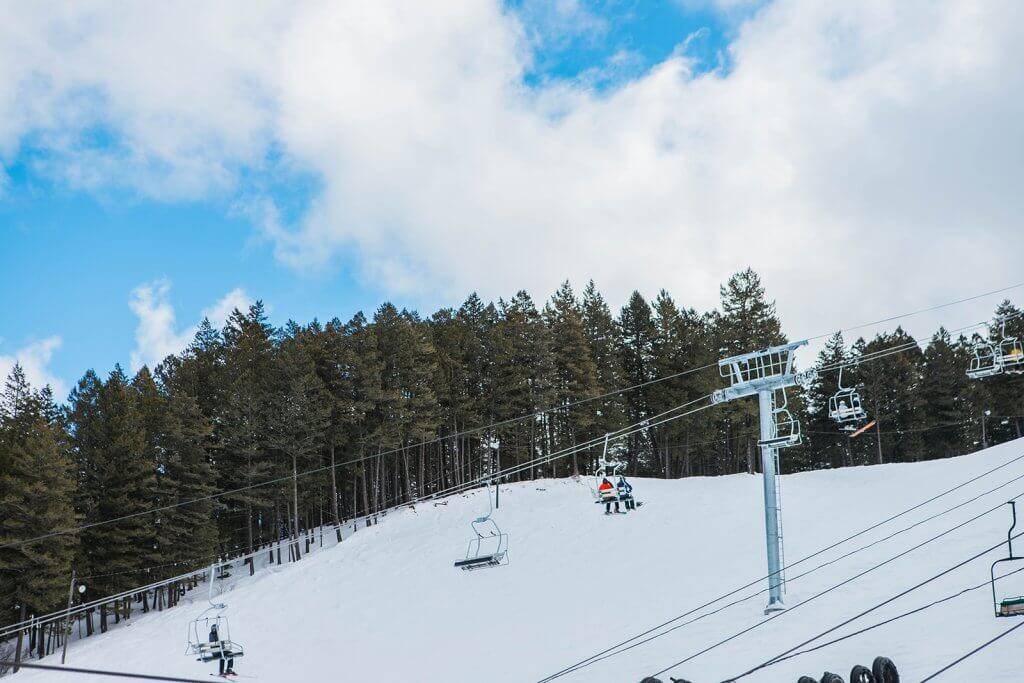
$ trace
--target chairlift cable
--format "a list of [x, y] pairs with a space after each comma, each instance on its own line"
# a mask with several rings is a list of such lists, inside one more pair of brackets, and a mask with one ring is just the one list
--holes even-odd
[[92, 669], [63, 666], [46, 665], [24, 662], [16, 662], [12, 660], [2, 660], [0, 664], [15, 666], [20, 668], [44, 670], [64, 673], [127, 678], [138, 680], [162, 681], [176, 683], [209, 683], [198, 679], [135, 673], [108, 670]]
[[921, 683], [925, 683], [935, 678], [996, 642], [1007, 635], [1021, 627], [1024, 626], [1024, 621], [1022, 621], [1006, 630], [979, 646], [933, 673], [922, 679]]
[[[895, 355], [927, 343], [921, 340], [915, 340], [890, 347], [871, 352], [862, 356], [814, 368], [819, 373], [846, 368], [868, 363], [890, 355]], [[948, 334], [952, 335], [988, 325], [987, 320], [947, 331]], [[1005, 317], [1009, 319], [1024, 316], [1024, 311]]]
[[[504, 479], [511, 475], [550, 463], [556, 460], [587, 450], [603, 443], [605, 434], [581, 443], [534, 459], [525, 463], [517, 463], [491, 475], [486, 475], [431, 494], [429, 498], [435, 498], [472, 489], [491, 478]], [[711, 395], [709, 394], [638, 421], [633, 424], [611, 432], [611, 438], [618, 439], [691, 415], [711, 407], [710, 400]], [[702, 401], [709, 401], [708, 404], [677, 415], [666, 416]], [[396, 509], [408, 504], [404, 503], [395, 506]]]
[[[839, 330], [841, 332], [849, 332], [867, 327], [871, 327], [901, 319], [980, 299], [985, 297], [1019, 288], [1024, 287], [1024, 282], [1019, 283], [958, 300], [944, 303], [902, 314], [881, 319], [871, 322], [861, 324]], [[811, 337], [806, 338], [809, 340], [815, 340], [830, 336], [833, 332], [828, 332]]]
[[[599, 661], [615, 656], [700, 620], [758, 596], [763, 593], [762, 589], [666, 630], [660, 631], [665, 627], [737, 593], [764, 581], [769, 576], [761, 577], [648, 630], [570, 666], [543, 679], [538, 683], [543, 683], [587, 667]], [[787, 569], [794, 567], [935, 501], [1001, 469], [1024, 459], [1023, 454], [980, 474], [915, 505], [855, 533], [831, 545], [814, 552], [789, 565]], [[971, 498], [900, 529], [890, 534], [819, 565], [792, 578], [796, 580], [857, 553], [889, 540], [894, 537], [971, 503], [1023, 478], [1022, 474]], [[649, 638], [640, 639], [653, 633]]]
[[[295, 477], [303, 477], [362, 462], [395, 454], [430, 443], [437, 443], [460, 436], [481, 431], [510, 422], [529, 418], [588, 401], [596, 400], [713, 367], [715, 363], [697, 367], [597, 396], [581, 399], [577, 402], [559, 406], [500, 422], [393, 449], [379, 453], [362, 456], [331, 465], [322, 466], [298, 473]], [[149, 509], [110, 519], [93, 522], [78, 526], [55, 530], [29, 539], [0, 543], [0, 550], [13, 547], [20, 547], [58, 536], [72, 534], [85, 530], [155, 513], [186, 506], [284, 482], [292, 481], [293, 477], [287, 475], [192, 499]], [[1024, 285], [1020, 284], [942, 305], [935, 308], [957, 304]], [[917, 314], [930, 309], [924, 309], [885, 319], [886, 322]], [[878, 358], [870, 358], [857, 361], [864, 364]], [[819, 373], [839, 366], [818, 368]], [[892, 353], [901, 352], [905, 349], [898, 349]], [[817, 339], [823, 335], [808, 339]], [[435, 492], [431, 497], [438, 497]]]
[[[990, 586], [990, 581], [985, 582], [964, 588], [957, 592], [935, 600], [926, 604], [894, 616], [826, 642], [788, 655], [775, 661], [777, 663], [791, 659], [814, 652], [855, 637], [926, 610], [953, 600], [973, 591]], [[1024, 571], [1024, 567], [1005, 574], [1001, 579]]]
[[618, 439], [703, 411], [714, 406], [710, 403], [678, 415], [668, 416], [672, 413], [705, 400], [711, 401], [709, 394], [654, 415], [647, 417], [633, 424], [582, 443], [534, 459], [525, 463], [514, 464], [498, 472], [487, 475], [434, 492], [418, 501], [403, 502], [377, 512], [382, 513], [420, 502], [445, 496], [463, 493], [493, 479], [501, 480], [510, 476], [587, 450], [604, 442], [606, 435]]
[[[896, 594], [821, 632], [743, 673], [726, 679], [730, 681], [739, 680], [773, 664], [777, 660], [837, 630], [870, 613], [883, 607], [932, 582], [937, 580], [1003, 546], [1005, 541], [1000, 542], [983, 550]], [[857, 578], [915, 550], [921, 546], [948, 534], [1002, 508], [1005, 503], [1000, 504], [983, 512], [900, 554], [875, 565], [867, 570], [791, 607], [790, 610], [798, 607]], [[1024, 535], [1023, 531], [1011, 537], [1015, 539]], [[1015, 500], [1024, 495], [1023, 491], [1010, 500]], [[767, 619], [757, 624], [758, 625], [771, 620]], [[775, 616], [787, 613], [782, 611]], [[736, 636], [730, 636], [729, 640]], [[658, 673], [664, 673], [666, 669]]]

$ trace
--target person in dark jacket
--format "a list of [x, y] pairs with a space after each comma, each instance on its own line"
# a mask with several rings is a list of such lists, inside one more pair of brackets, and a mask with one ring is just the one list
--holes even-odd
[[233, 664], [233, 658], [224, 659], [224, 648], [221, 643], [216, 622], [210, 626], [209, 640], [212, 651], [218, 655], [219, 663], [219, 676], [229, 676], [234, 675]]
[[624, 501], [625, 503], [626, 510], [636, 510], [636, 505], [635, 500], [632, 495], [633, 488], [625, 478], [624, 476], [620, 475], [616, 485], [618, 499]]

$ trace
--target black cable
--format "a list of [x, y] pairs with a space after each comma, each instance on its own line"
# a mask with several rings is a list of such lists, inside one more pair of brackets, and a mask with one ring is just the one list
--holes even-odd
[[[778, 612], [691, 655], [653, 674], [657, 676], [731, 641], [777, 618], [790, 613], [803, 606], [917, 550], [994, 512], [1002, 507], [1004, 503], [1000, 504], [939, 533], [908, 549], [886, 559], [790, 607], [786, 611]], [[880, 604], [782, 653], [753, 669], [727, 680], [737, 680], [752, 673], [769, 664], [777, 657], [783, 656], [831, 632], [913, 590], [1001, 546], [1001, 542], [964, 562]], [[1020, 497], [1023, 493], [1014, 498]]]
[[87, 674], [103, 676], [129, 678], [140, 680], [148, 680], [178, 683], [208, 683], [198, 679], [184, 678], [114, 671], [38, 664], [5, 660], [0, 662], [2, 664], [17, 666], [21, 668], [46, 670], [67, 673]]
[[[604, 398], [713, 367], [713, 363], [682, 371], [596, 396], [583, 398], [563, 405], [550, 407], [536, 412], [416, 443], [395, 448], [390, 450], [300, 472], [296, 475], [284, 476], [189, 500], [150, 509], [110, 519], [97, 521], [79, 526], [60, 529], [32, 538], [0, 544], [0, 549], [23, 546], [57, 536], [71, 534], [88, 529], [197, 503], [272, 485], [358, 463], [399, 453], [428, 444], [436, 443], [526, 419], [587, 402]], [[821, 372], [848, 365], [862, 364], [918, 346], [917, 341], [874, 352], [854, 361], [818, 368]], [[932, 308], [939, 308], [979, 298], [1002, 290], [995, 291], [942, 305]], [[893, 320], [923, 312], [922, 310], [886, 319]], [[968, 329], [985, 323], [978, 323], [960, 329]], [[1003, 289], [1012, 289], [1024, 284], [1020, 283]]]
[[[793, 653], [774, 661], [773, 665], [802, 655], [817, 651], [873, 630], [947, 602], [971, 592], [992, 585], [988, 580], [984, 582], [964, 589], [957, 592], [924, 605], [837, 638], [822, 644]], [[1001, 576], [1000, 579], [1022, 572], [1024, 569], [1018, 569]]]
[[[847, 332], [867, 327], [874, 326], [911, 316], [979, 299], [984, 297], [1022, 287], [1024, 283], [1018, 283], [1013, 285], [994, 290], [955, 301], [941, 304], [917, 310], [910, 313], [902, 314], [839, 330], [841, 332]], [[808, 340], [815, 340], [829, 336], [834, 333], [825, 333], [812, 337], [808, 337]]]
[[[820, 549], [790, 564], [787, 568], [792, 568], [897, 519], [923, 507], [941, 498], [965, 487], [995, 472], [1024, 459], [1024, 453], [935, 495], [930, 498], [852, 534], [830, 545]], [[774, 574], [768, 574], [706, 602], [660, 624], [605, 649], [541, 679], [537, 683], [545, 683], [580, 668], [610, 652], [639, 639], [744, 590], [772, 577]], [[722, 611], [723, 607], [704, 616], [708, 616]], [[746, 597], [725, 607], [750, 599]], [[930, 521], [934, 516], [922, 521]]]
[[[1002, 541], [994, 545], [902, 591], [818, 634], [741, 674], [727, 679], [729, 681], [735, 681], [773, 664], [777, 660], [846, 625], [865, 615], [882, 607], [968, 564], [1001, 547], [1006, 542]], [[959, 525], [955, 529], [972, 522], [1002, 507], [1003, 503]], [[1024, 531], [1011, 537], [1015, 539], [1024, 535]], [[1019, 498], [1023, 493], [1013, 498]], [[943, 532], [943, 536], [949, 532]]]
[[[900, 529], [886, 536], [859, 547], [814, 567], [788, 580], [792, 582], [858, 553], [878, 545], [919, 526], [967, 505], [995, 492], [1023, 478], [1022, 474], [971, 498]], [[714, 610], [699, 615], [682, 623], [638, 641], [623, 648], [599, 655], [589, 661], [575, 665], [551, 678], [556, 678], [562, 675], [575, 672], [604, 660], [624, 653], [703, 619], [719, 613], [729, 608], [754, 598], [764, 593], [764, 588], [728, 603]], [[801, 562], [809, 558], [802, 558]]]
[[993, 638], [969, 652], [937, 671], [922, 679], [921, 683], [925, 683], [931, 680], [994, 643], [1024, 625], [1024, 621], [1021, 622], [997, 635]]

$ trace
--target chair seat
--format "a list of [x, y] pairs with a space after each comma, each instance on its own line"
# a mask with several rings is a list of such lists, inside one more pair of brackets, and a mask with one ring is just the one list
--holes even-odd
[[230, 641], [219, 641], [214, 643], [200, 643], [196, 649], [200, 661], [207, 662], [223, 659], [236, 658], [244, 656], [242, 648], [237, 644]]
[[1024, 597], [1018, 598], [1002, 601], [1000, 605], [999, 612], [1000, 616], [1014, 616], [1024, 614]]
[[504, 553], [496, 553], [498, 554], [487, 555], [456, 561], [454, 566], [465, 570], [487, 566], [494, 566], [500, 564]]

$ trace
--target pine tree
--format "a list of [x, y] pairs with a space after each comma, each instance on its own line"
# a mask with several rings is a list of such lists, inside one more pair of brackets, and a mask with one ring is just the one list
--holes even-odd
[[621, 394], [614, 393], [624, 385], [624, 372], [622, 366], [622, 338], [609, 307], [591, 279], [584, 291], [581, 304], [581, 309], [584, 331], [597, 372], [597, 391], [602, 395], [609, 395], [597, 403], [595, 411], [594, 433], [602, 434], [617, 430], [626, 425], [625, 400]]
[[[654, 355], [654, 344], [657, 333], [650, 306], [639, 292], [634, 291], [626, 305], [621, 311], [617, 323], [622, 341], [621, 360], [625, 384], [636, 388], [627, 393], [626, 404], [627, 422], [636, 425], [654, 414], [648, 383], [655, 378]], [[651, 466], [656, 460], [657, 444], [653, 442], [654, 434], [647, 429], [628, 436], [627, 447], [630, 469], [635, 471], [636, 465]]]
[[435, 352], [436, 371], [434, 381], [435, 391], [438, 398], [440, 427], [437, 436], [441, 441], [436, 458], [437, 479], [440, 487], [444, 488], [458, 482], [460, 473], [458, 440], [449, 436], [458, 433], [461, 426], [474, 419], [470, 390], [469, 372], [464, 362], [464, 350], [468, 345], [471, 331], [460, 315], [452, 309], [448, 308], [436, 312], [430, 319], [431, 342]]
[[[336, 526], [341, 523], [340, 504], [341, 492], [337, 483], [343, 476], [342, 468], [338, 464], [337, 451], [349, 446], [348, 437], [351, 425], [357, 418], [355, 409], [354, 380], [356, 360], [353, 350], [345, 333], [345, 326], [336, 317], [318, 334], [318, 329], [311, 329], [307, 335], [306, 348], [312, 359], [317, 375], [324, 387], [328, 413], [325, 435], [330, 487], [330, 510], [332, 520]], [[340, 527], [336, 532], [338, 542], [342, 540]]]
[[923, 355], [922, 376], [920, 391], [920, 421], [922, 430], [923, 458], [930, 459], [949, 457], [965, 453], [970, 442], [969, 427], [964, 422], [973, 412], [968, 401], [968, 388], [969, 380], [964, 372], [965, 358], [954, 346], [944, 328], [940, 329], [932, 338]]
[[[647, 390], [654, 414], [661, 414], [706, 395], [714, 388], [710, 381], [715, 375], [704, 370], [696, 372], [691, 370], [703, 367], [715, 361], [708, 348], [710, 337], [705, 320], [692, 309], [679, 309], [667, 291], [661, 290], [653, 305], [655, 334], [652, 351], [653, 373], [656, 378], [669, 378], [651, 385]], [[706, 415], [676, 419], [653, 429], [657, 436], [661, 474], [670, 479], [680, 468], [691, 474], [693, 467], [691, 443], [709, 438], [710, 432]]]
[[117, 367], [92, 396], [89, 376], [80, 383], [82, 390], [74, 393], [71, 411], [75, 449], [87, 475], [82, 498], [87, 500], [83, 522], [97, 525], [84, 529], [80, 534], [82, 554], [81, 566], [83, 573], [100, 575], [90, 583], [90, 590], [99, 595], [114, 593], [138, 584], [141, 567], [154, 563], [154, 518], [145, 513], [151, 509], [154, 496], [155, 474], [152, 462], [146, 458], [145, 430], [136, 397], [121, 367]]
[[369, 495], [368, 475], [370, 450], [378, 438], [379, 426], [370, 418], [382, 393], [381, 378], [383, 363], [379, 356], [375, 330], [367, 323], [363, 314], [359, 311], [345, 326], [346, 339], [352, 350], [354, 361], [352, 372], [353, 420], [348, 441], [354, 449], [357, 463], [352, 469], [354, 491], [362, 493], [361, 507], [357, 506], [364, 515], [372, 512]]
[[[150, 490], [152, 497], [147, 504], [150, 508], [164, 507], [167, 498], [161, 492], [163, 474], [166, 468], [165, 458], [159, 443], [159, 439], [164, 429], [165, 415], [164, 400], [153, 376], [147, 366], [142, 366], [130, 383], [138, 413], [144, 444], [143, 457], [154, 475], [154, 484]], [[164, 515], [155, 515], [151, 529], [152, 537], [145, 544], [152, 549], [151, 561], [159, 566], [169, 563], [163, 538]]]
[[[855, 345], [855, 354], [865, 359], [859, 369], [865, 388], [862, 398], [868, 412], [876, 422], [876, 448], [877, 462], [905, 462], [919, 460], [922, 456], [919, 414], [922, 353], [914, 338], [898, 327], [893, 333], [878, 334], [869, 344], [860, 339]], [[903, 350], [897, 353], [891, 351], [898, 348]]]
[[[413, 500], [419, 492], [425, 491], [426, 479], [423, 444], [435, 435], [441, 419], [440, 408], [433, 385], [433, 379], [436, 375], [436, 351], [433, 346], [429, 325], [410, 314], [406, 314], [408, 325], [406, 332], [411, 353], [411, 363], [407, 369], [404, 392], [406, 403], [406, 419], [403, 424], [403, 449], [401, 454], [404, 477], [406, 499]], [[419, 455], [417, 471], [413, 473], [410, 463], [417, 450]]]
[[[1018, 374], [1004, 374], [984, 379], [992, 404], [992, 413], [998, 418], [991, 420], [992, 438], [997, 443], [1024, 437], [1024, 377]], [[1005, 321], [1005, 335], [1024, 341], [1024, 311], [1012, 305], [1007, 299], [999, 304], [995, 311], [995, 320], [991, 323], [992, 339], [1000, 342], [1003, 337], [1003, 326], [1000, 321]]]
[[157, 437], [162, 469], [158, 488], [165, 505], [182, 505], [161, 512], [161, 529], [160, 542], [164, 561], [174, 565], [164, 571], [163, 575], [175, 575], [192, 566], [205, 564], [217, 558], [218, 534], [213, 517], [214, 501], [208, 498], [217, 492], [214, 473], [207, 449], [212, 430], [195, 399], [184, 392], [172, 392], [164, 397], [164, 418], [161, 431]]
[[[563, 408], [555, 413], [554, 434], [554, 448], [559, 449], [569, 448], [594, 435], [592, 429], [596, 419], [593, 403], [580, 403], [597, 395], [599, 386], [597, 372], [586, 337], [579, 305], [570, 284], [567, 280], [556, 292], [544, 310], [544, 317], [549, 330], [554, 368], [554, 385], [553, 392], [555, 404]], [[572, 457], [572, 473], [577, 476], [580, 472], [578, 454], [574, 451]]]
[[[720, 354], [725, 357], [783, 344], [787, 341], [781, 331], [781, 324], [776, 314], [775, 304], [767, 299], [765, 290], [757, 274], [749, 268], [732, 276], [720, 290], [722, 312], [716, 321], [715, 330]], [[759, 411], [758, 404], [752, 400], [730, 402], [723, 409], [730, 445], [735, 441], [740, 447], [738, 451], [745, 454], [746, 471], [752, 473], [756, 472]], [[795, 403], [796, 391], [790, 389], [786, 391], [790, 410], [799, 420], [801, 412]]]
[[[270, 397], [266, 421], [266, 447], [284, 460], [278, 464], [284, 466], [292, 477], [290, 489], [284, 497], [291, 499], [291, 534], [296, 543], [301, 530], [298, 472], [313, 469], [318, 463], [326, 438], [330, 414], [328, 393], [316, 374], [314, 363], [298, 340], [294, 328], [282, 345], [277, 376], [280, 383]], [[303, 483], [307, 488], [311, 485], [307, 479]], [[296, 545], [296, 558], [300, 554]]]
[[70, 574], [76, 538], [73, 534], [49, 535], [56, 531], [73, 529], [76, 525], [73, 503], [74, 480], [63, 427], [56, 419], [57, 411], [48, 392], [31, 391], [20, 364], [15, 366], [7, 379], [0, 401], [0, 545], [42, 536], [50, 536], [44, 540], [5, 548], [0, 552], [0, 605], [8, 615], [17, 607], [21, 620], [29, 613], [42, 614], [55, 609], [61, 604]]
[[[252, 486], [270, 478], [274, 471], [275, 461], [268, 446], [269, 433], [267, 423], [273, 408], [271, 397], [277, 382], [275, 358], [274, 331], [268, 322], [262, 302], [258, 301], [245, 313], [235, 310], [229, 318], [224, 330], [226, 388], [220, 411], [224, 426], [219, 430], [220, 448], [214, 462], [218, 485], [223, 490], [232, 492], [219, 498], [222, 505], [218, 519], [222, 538], [232, 538], [233, 530], [241, 526], [245, 530], [244, 545], [251, 553], [254, 543], [254, 527], [258, 514], [269, 507], [268, 492]], [[275, 528], [273, 538], [279, 537]]]
[[808, 414], [806, 430], [809, 448], [799, 450], [790, 461], [790, 471], [796, 471], [853, 465], [848, 433], [842, 431], [829, 414], [830, 400], [839, 389], [840, 367], [842, 367], [842, 381], [844, 387], [854, 386], [856, 381], [852, 367], [846, 367], [852, 360], [852, 354], [847, 351], [842, 333], [838, 331], [826, 341], [817, 358], [818, 374], [807, 389], [805, 395]]
[[493, 339], [490, 345], [494, 351], [493, 374], [494, 394], [496, 398], [495, 418], [505, 422], [494, 431], [501, 451], [498, 458], [504, 466], [532, 461], [538, 454], [538, 440], [544, 416], [517, 419], [548, 408], [554, 401], [552, 394], [554, 363], [551, 351], [549, 332], [531, 297], [524, 291], [520, 291], [508, 302], [499, 302], [500, 318], [493, 330]]

